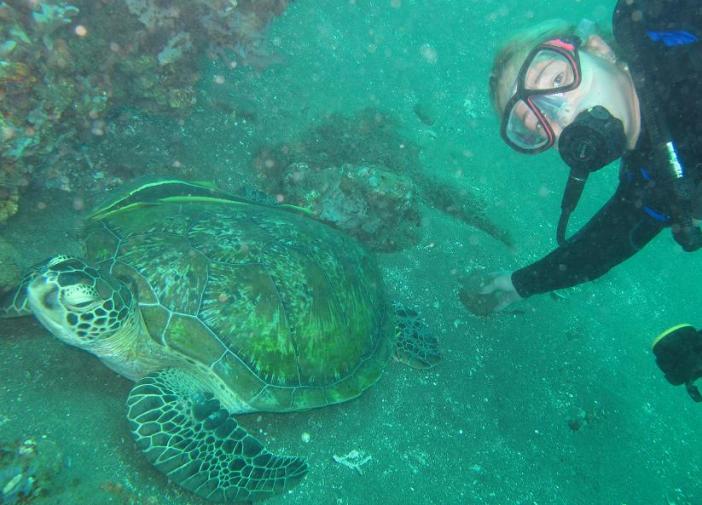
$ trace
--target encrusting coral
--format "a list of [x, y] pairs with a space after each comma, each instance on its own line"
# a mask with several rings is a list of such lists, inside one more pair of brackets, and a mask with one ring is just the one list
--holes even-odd
[[266, 25], [286, 8], [289, 0], [112, 0], [18, 0], [0, 2], [0, 223], [17, 210], [23, 189], [34, 184], [68, 190], [97, 184], [84, 172], [91, 168], [85, 157], [85, 145], [106, 135], [111, 113], [128, 108], [183, 117], [190, 113], [196, 103], [195, 87], [201, 75], [196, 71], [199, 59], [208, 54], [223, 59], [232, 67], [247, 63], [247, 57], [255, 54]]

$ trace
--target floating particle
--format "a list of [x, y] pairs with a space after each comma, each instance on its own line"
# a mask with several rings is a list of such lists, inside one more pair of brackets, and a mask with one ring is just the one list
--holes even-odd
[[435, 64], [438, 59], [438, 55], [436, 50], [430, 43], [425, 43], [420, 46], [420, 54], [425, 61], [431, 64]]

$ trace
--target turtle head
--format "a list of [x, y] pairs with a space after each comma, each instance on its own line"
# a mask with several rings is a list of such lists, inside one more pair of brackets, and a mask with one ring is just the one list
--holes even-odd
[[58, 338], [66, 343], [90, 351], [98, 349], [104, 341], [113, 335], [125, 325], [133, 312], [134, 299], [129, 289], [122, 283], [109, 275], [89, 266], [82, 260], [66, 256], [56, 256], [37, 268], [33, 277], [27, 287], [27, 298], [32, 311], [39, 321]]

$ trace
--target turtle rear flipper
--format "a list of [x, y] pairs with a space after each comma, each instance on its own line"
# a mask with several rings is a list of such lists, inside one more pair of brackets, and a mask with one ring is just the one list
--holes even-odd
[[266, 450], [260, 442], [242, 429], [232, 415], [222, 408], [211, 392], [206, 391], [195, 377], [181, 369], [166, 369], [148, 375], [135, 384], [127, 400], [128, 416], [132, 433], [138, 445], [157, 468], [175, 482], [205, 499], [217, 502], [227, 502], [263, 499], [287, 490], [299, 482], [307, 473], [307, 465], [303, 458], [276, 456]]
[[428, 326], [416, 311], [404, 307], [396, 302], [393, 306], [395, 312], [396, 330], [397, 337], [396, 342], [395, 357], [400, 361], [415, 368], [430, 368], [434, 366], [441, 360], [441, 356], [437, 339], [429, 330]]

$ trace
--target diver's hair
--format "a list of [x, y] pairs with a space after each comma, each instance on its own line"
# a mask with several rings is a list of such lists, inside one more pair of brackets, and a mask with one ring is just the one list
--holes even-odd
[[530, 50], [538, 44], [550, 38], [561, 37], [573, 37], [577, 30], [576, 25], [561, 19], [550, 19], [529, 27], [517, 33], [508, 40], [497, 53], [495, 57], [489, 79], [489, 89], [491, 102], [498, 113], [502, 113], [498, 101], [498, 91], [499, 83], [503, 73], [510, 62], [516, 58], [524, 59]]

